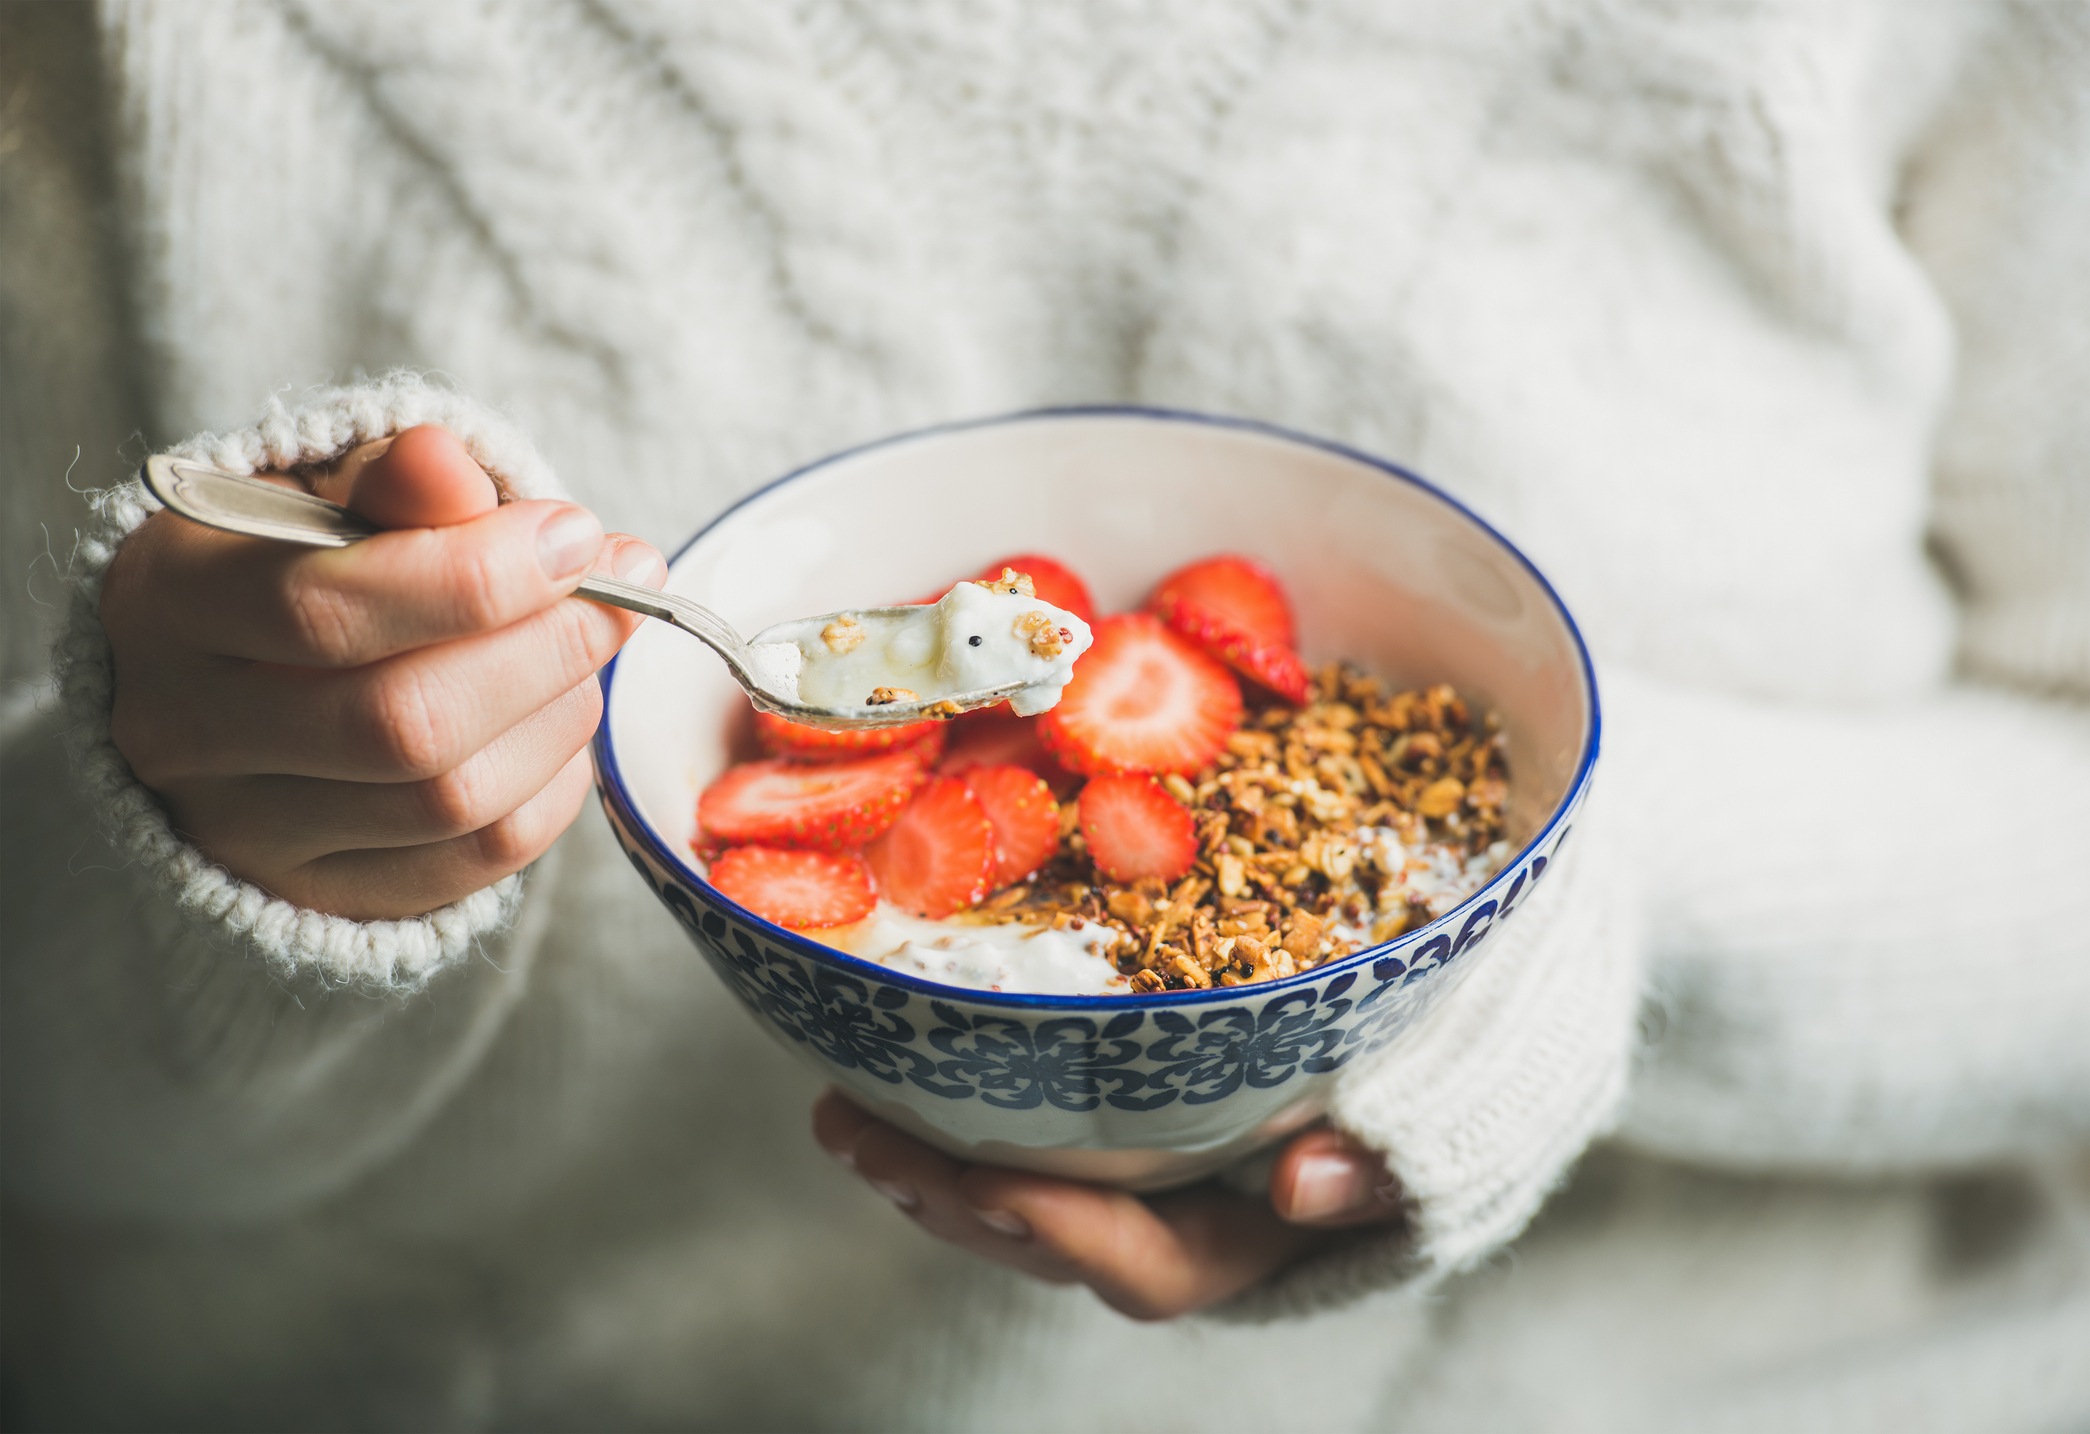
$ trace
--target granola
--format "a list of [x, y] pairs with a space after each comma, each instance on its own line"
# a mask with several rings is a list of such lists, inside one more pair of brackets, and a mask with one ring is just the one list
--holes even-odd
[[820, 638], [829, 650], [838, 655], [846, 655], [861, 645], [867, 634], [862, 623], [851, 614], [841, 614], [821, 628]]
[[991, 591], [1034, 599], [1037, 595], [1034, 580], [1028, 575], [1005, 565], [995, 579], [972, 579], [973, 584]]
[[1044, 658], [1057, 657], [1071, 642], [1073, 636], [1067, 628], [1060, 626], [1042, 612], [1033, 611], [1018, 619], [1015, 625], [1016, 633], [1026, 639], [1029, 650], [1035, 655]]
[[1504, 746], [1495, 714], [1476, 715], [1449, 685], [1394, 692], [1353, 665], [1332, 664], [1316, 676], [1304, 707], [1273, 703], [1251, 713], [1217, 760], [1192, 777], [1169, 775], [1163, 783], [1196, 817], [1199, 856], [1192, 870], [1171, 885], [1150, 879], [1125, 886], [1102, 877], [1085, 850], [1075, 805], [1062, 809], [1060, 853], [1028, 882], [1007, 889], [953, 919], [970, 924], [1023, 924], [1113, 932], [1108, 952], [1134, 993], [1230, 986], [1296, 974], [1434, 919], [1464, 896], [1473, 878], [1501, 863], [1508, 789]]

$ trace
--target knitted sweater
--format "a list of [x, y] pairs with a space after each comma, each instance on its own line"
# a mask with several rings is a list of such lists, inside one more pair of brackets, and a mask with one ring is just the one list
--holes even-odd
[[[2090, 838], [2090, 434], [2080, 320], [2090, 309], [2090, 32], [2076, 8], [1976, 4], [1447, 6], [1245, 0], [1072, 4], [394, 6], [363, 0], [111, 4], [95, 41], [75, 9], [19, 6], [6, 18], [27, 96], [6, 171], [5, 555], [23, 579], [6, 603], [5, 1092], [9, 1394], [33, 1420], [260, 1424], [1087, 1427], [1293, 1426], [1785, 1418], [1909, 1403], [1904, 1425], [2034, 1427], [2090, 1417], [2090, 1388], [2050, 1356], [2090, 1329], [2086, 1179], [2061, 1153], [2090, 1141]], [[636, 886], [592, 812], [529, 874], [416, 922], [359, 924], [293, 908], [213, 868], [179, 839], [107, 742], [108, 652], [93, 611], [101, 570], [148, 504], [120, 482], [138, 431], [243, 468], [315, 459], [418, 420], [450, 423], [511, 492], [568, 491], [618, 526], [669, 544], [734, 496], [797, 461], [901, 426], [997, 409], [1105, 398], [1244, 412], [1410, 461], [1501, 523], [1555, 578], [1598, 649], [1613, 731], [1575, 864], [1427, 1026], [1348, 1079], [1335, 1119], [1388, 1156], [1413, 1212], [1245, 1296], [1230, 1323], [1141, 1329], [933, 1246], [825, 1165], [802, 1133], [812, 1083], [741, 1014]], [[1525, 1243], [1538, 1275], [1496, 1299], [1485, 1273], [1416, 1299], [1521, 1231], [1590, 1139], [1617, 1121], [1631, 1146], [1710, 1169], [1875, 1177], [1867, 1231], [1889, 1229], [1914, 1180], [2001, 1162], [2034, 1170], [1990, 1218], [2043, 1274], [1958, 1301], [1918, 1238], [1863, 1262], [1845, 1223], [1801, 1218], [1763, 1267], [1840, 1271], [1825, 1294], [1744, 1306], [1803, 1342], [1758, 1342], [1749, 1390], [1681, 1401], [1665, 1376], [1732, 1377], [1668, 1317], [1720, 1220], [1664, 1243], [1562, 1215]], [[1602, 1394], [1565, 1324], [1645, 1327], [1644, 1405]], [[59, 575], [32, 561], [48, 530], [70, 584], [51, 695], [37, 685]], [[1523, 1404], [1483, 1370], [1499, 1348], [1558, 1374]], [[68, 486], [116, 485], [84, 522]], [[1780, 1364], [1841, 1338], [1841, 1366]]]

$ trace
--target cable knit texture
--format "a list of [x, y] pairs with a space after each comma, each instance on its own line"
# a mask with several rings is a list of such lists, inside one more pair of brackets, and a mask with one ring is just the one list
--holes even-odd
[[[107, 750], [93, 582], [143, 502], [119, 489], [81, 551], [56, 719], [11, 699], [0, 888], [6, 1192], [8, 1389], [26, 1424], [215, 1427], [1632, 1428], [1873, 1407], [1931, 1350], [1956, 1352], [1899, 1430], [2090, 1425], [2090, 1391], [2054, 1373], [2090, 1290], [2089, 1176], [2072, 1161], [2090, 1109], [2090, 837], [2090, 405], [2090, 15], [2022, 0], [1505, 0], [789, 0], [578, 0], [401, 6], [388, 0], [103, 0], [97, 8], [0, 6], [10, 97], [0, 159], [4, 323], [8, 679], [27, 678], [45, 523], [137, 463], [113, 435], [236, 430], [264, 397], [409, 365], [508, 414], [604, 523], [669, 545], [761, 482], [819, 454], [915, 424], [1040, 404], [1113, 399], [1243, 413], [1407, 461], [1507, 531], [1553, 578], [1597, 652], [1613, 721], [1576, 857], [1432, 1018], [1343, 1089], [1336, 1117], [1386, 1152], [1412, 1204], [1402, 1229], [1350, 1240], [1207, 1322], [1133, 1328], [1078, 1292], [1004, 1278], [912, 1229], [803, 1138], [814, 1079], [748, 1021], [586, 813], [497, 941], [502, 896], [394, 928], [301, 916], [212, 872], [177, 842]], [[415, 417], [452, 422], [518, 490], [549, 478], [525, 442], [450, 390], [396, 380], [288, 408], [199, 450], [235, 467], [321, 455]], [[113, 206], [99, 209], [83, 129], [52, 96], [104, 78]], [[120, 831], [108, 847], [49, 755], [69, 723]], [[72, 25], [73, 50], [48, 65], [17, 37]], [[1577, 1154], [1612, 1119], [1633, 1152]], [[138, 899], [127, 866], [189, 904]]]
[[[89, 497], [95, 514], [74, 552], [68, 622], [58, 642], [53, 663], [74, 763], [114, 848], [139, 864], [148, 880], [183, 909], [284, 972], [312, 971], [333, 981], [412, 990], [512, 921], [527, 877], [521, 872], [420, 918], [362, 923], [296, 906], [232, 875], [175, 833], [157, 799], [137, 781], [109, 736], [115, 677], [109, 643], [98, 616], [103, 578], [122, 541], [162, 505], [135, 479]], [[524, 434], [489, 409], [412, 374], [398, 373], [376, 383], [318, 391], [291, 406], [275, 401], [258, 424], [226, 433], [197, 435], [170, 452], [242, 475], [332, 462], [354, 447], [427, 422], [451, 428], [509, 497], [557, 497], [557, 481]]]

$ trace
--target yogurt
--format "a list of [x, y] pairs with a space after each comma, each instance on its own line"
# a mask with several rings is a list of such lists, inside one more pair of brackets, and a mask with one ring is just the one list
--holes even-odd
[[1020, 716], [1036, 715], [1056, 706], [1079, 657], [1092, 645], [1091, 629], [1077, 616], [1035, 598], [1028, 579], [1006, 569], [999, 580], [960, 583], [933, 605], [846, 612], [780, 623], [757, 636], [753, 656], [784, 692], [794, 689], [799, 703], [843, 710], [895, 702], [935, 701], [985, 689], [1021, 684], [1009, 705]]
[[1112, 928], [1099, 925], [1058, 929], [1019, 924], [976, 925], [920, 919], [882, 903], [871, 917], [844, 932], [823, 937], [843, 950], [901, 972], [948, 985], [1013, 993], [1065, 995], [1125, 994], [1130, 986], [1107, 953], [1117, 938]]
[[1359, 852], [1391, 879], [1380, 892], [1377, 910], [1368, 909], [1368, 904], [1345, 903], [1332, 912], [1328, 932], [1336, 938], [1359, 946], [1373, 944], [1378, 921], [1412, 902], [1421, 906], [1432, 920], [1445, 914], [1483, 887], [1509, 856], [1509, 843], [1500, 840], [1470, 858], [1449, 844], [1430, 842], [1417, 846], [1405, 846], [1398, 831], [1389, 827], [1360, 828], [1355, 839]]
[[[871, 916], [853, 926], [818, 932], [819, 939], [851, 954], [919, 978], [952, 986], [1017, 994], [1124, 995], [1133, 991], [1128, 977], [1120, 973], [1111, 953], [1120, 936], [1112, 927], [1096, 924], [1054, 928], [1022, 923], [985, 924], [920, 918], [881, 902]], [[1375, 929], [1385, 917], [1413, 900], [1434, 920], [1477, 891], [1508, 857], [1508, 844], [1500, 841], [1470, 858], [1446, 843], [1406, 846], [1390, 827], [1365, 827], [1354, 834], [1359, 852], [1390, 877], [1375, 911], [1369, 898], [1339, 902], [1326, 916], [1328, 935], [1352, 951], [1376, 943]]]

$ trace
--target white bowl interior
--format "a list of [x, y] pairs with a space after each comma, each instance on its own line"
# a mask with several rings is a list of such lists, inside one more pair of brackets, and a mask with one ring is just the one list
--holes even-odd
[[[1139, 414], [1040, 415], [915, 436], [832, 461], [754, 497], [702, 536], [674, 562], [668, 587], [716, 610], [746, 634], [788, 617], [921, 597], [1005, 554], [1027, 551], [1059, 556], [1087, 580], [1102, 612], [1134, 608], [1159, 576], [1188, 560], [1227, 550], [1255, 557], [1280, 574], [1297, 606], [1303, 653], [1311, 663], [1346, 657], [1403, 686], [1448, 681], [1505, 722], [1512, 793], [1509, 834], [1518, 847], [1535, 835], [1570, 790], [1594, 718], [1572, 629], [1533, 572], [1483, 526], [1432, 493], [1363, 461], [1257, 429]], [[724, 765], [747, 704], [721, 663], [694, 640], [658, 623], [645, 623], [620, 657], [608, 707], [609, 741], [637, 811], [674, 853], [689, 850], [697, 795]]]

